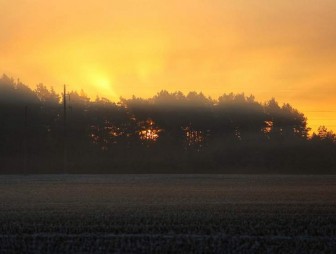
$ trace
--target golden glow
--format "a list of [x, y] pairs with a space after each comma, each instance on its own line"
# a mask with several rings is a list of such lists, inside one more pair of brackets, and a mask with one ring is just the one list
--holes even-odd
[[148, 130], [143, 130], [139, 132], [140, 139], [142, 140], [155, 141], [159, 138], [158, 131], [156, 130], [146, 129]]
[[336, 131], [336, 71], [336, 16], [334, 12], [336, 8], [336, 0], [260, 0], [256, 1], [248, 0], [121, 0], [60, 0], [56, 1], [34, 0], [0, 0], [1, 15], [0, 20], [0, 72], [5, 73], [21, 80], [32, 87], [41, 82], [48, 86], [53, 86], [58, 93], [65, 82], [71, 90], [83, 89], [93, 99], [98, 95], [115, 101], [119, 96], [128, 97], [134, 94], [138, 96], [148, 97], [163, 89], [171, 91], [180, 90], [185, 93], [191, 90], [201, 91], [214, 98], [224, 93], [241, 92], [255, 95], [257, 100], [264, 101], [273, 97], [281, 102], [288, 102], [308, 116], [310, 126], [316, 131], [318, 125], [323, 124]]
[[114, 101], [118, 101], [119, 96], [116, 93], [113, 88], [113, 79], [111, 75], [109, 76], [105, 74], [105, 75], [98, 72], [93, 72], [93, 70], [88, 68], [88, 72], [87, 79], [91, 85], [92, 83], [95, 88], [96, 88], [96, 94], [102, 97], [108, 98], [113, 100]]
[[146, 120], [148, 121], [143, 121], [139, 123], [138, 124], [141, 129], [138, 133], [141, 140], [148, 141], [157, 141], [159, 137], [159, 134], [162, 130], [158, 128], [155, 124], [153, 120], [149, 119]]
[[187, 146], [201, 146], [205, 139], [203, 134], [202, 131], [194, 130], [189, 127], [185, 128], [184, 129], [186, 137]]

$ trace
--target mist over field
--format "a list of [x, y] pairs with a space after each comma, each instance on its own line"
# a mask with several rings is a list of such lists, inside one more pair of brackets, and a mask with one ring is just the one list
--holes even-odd
[[306, 174], [336, 174], [336, 135], [323, 125], [315, 132], [311, 133], [305, 115], [287, 103], [280, 105], [274, 98], [264, 103], [256, 101], [253, 95], [226, 93], [216, 99], [209, 98], [202, 93], [192, 92], [187, 93], [162, 91], [147, 100], [134, 96], [128, 99], [121, 98], [117, 105], [105, 98], [98, 97], [92, 102], [85, 92], [67, 91], [65, 86], [62, 96], [52, 89], [40, 84], [33, 90], [23, 84], [4, 75], [0, 80], [0, 166], [0, 174], [35, 173], [43, 174], [51, 173], [229, 173]]

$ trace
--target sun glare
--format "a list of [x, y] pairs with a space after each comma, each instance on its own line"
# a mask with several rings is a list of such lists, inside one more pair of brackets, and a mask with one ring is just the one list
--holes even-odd
[[90, 74], [89, 81], [91, 85], [95, 88], [96, 95], [100, 97], [105, 97], [112, 100], [112, 101], [116, 101], [118, 100], [118, 96], [114, 89], [113, 84], [114, 84], [114, 80], [112, 76], [104, 75], [97, 72], [98, 73]]

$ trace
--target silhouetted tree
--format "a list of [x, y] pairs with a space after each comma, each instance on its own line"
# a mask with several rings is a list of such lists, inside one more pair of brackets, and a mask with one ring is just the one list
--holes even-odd
[[44, 85], [41, 83], [37, 85], [35, 90], [34, 91], [41, 103], [46, 104], [55, 105], [59, 104], [60, 100], [60, 95], [55, 92], [52, 86], [50, 89], [50, 90]]
[[[83, 90], [79, 92], [71, 91], [67, 96], [68, 116], [67, 139], [69, 172], [164, 172], [185, 173], [206, 172], [229, 173], [255, 172], [272, 173], [276, 172], [289, 173], [336, 173], [336, 135], [323, 126], [309, 138], [306, 117], [288, 103], [280, 106], [274, 98], [263, 104], [256, 101], [254, 97], [243, 94], [224, 94], [216, 100], [206, 97], [203, 93], [191, 92], [186, 95], [179, 91], [173, 92], [161, 91], [151, 98], [145, 99], [134, 96], [129, 99], [120, 98], [120, 103], [116, 104], [105, 98], [97, 98], [92, 102]], [[52, 88], [48, 89], [45, 85], [39, 83], [34, 91], [20, 82], [3, 75], [0, 79], [0, 154], [1, 172], [21, 172], [25, 164], [29, 172], [61, 172], [63, 156], [63, 109], [60, 97]]]
[[317, 133], [313, 133], [312, 138], [312, 140], [319, 141], [321, 141], [331, 143], [336, 143], [336, 135], [333, 131], [329, 131], [325, 126], [320, 126]]

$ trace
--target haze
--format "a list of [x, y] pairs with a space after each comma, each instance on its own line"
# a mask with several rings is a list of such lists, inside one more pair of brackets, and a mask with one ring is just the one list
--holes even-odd
[[71, 90], [78, 90], [82, 88], [94, 99], [97, 94], [117, 101], [120, 96], [129, 97], [133, 94], [147, 98], [164, 89], [171, 91], [201, 91], [214, 98], [229, 92], [253, 94], [260, 102], [274, 97], [281, 102], [289, 102], [307, 115], [309, 125], [314, 129], [323, 124], [332, 129], [336, 130], [336, 77], [335, 73], [336, 61], [336, 2], [332, 0], [261, 0], [257, 1], [239, 0], [230, 1], [220, 0], [168, 0], [125, 0], [121, 1], [109, 0], [82, 1], [68, 0], [51, 1], [37, 0], [0, 0], [1, 15], [0, 20], [0, 72], [18, 78], [32, 87], [41, 82], [60, 92], [64, 83], [68, 84]]

